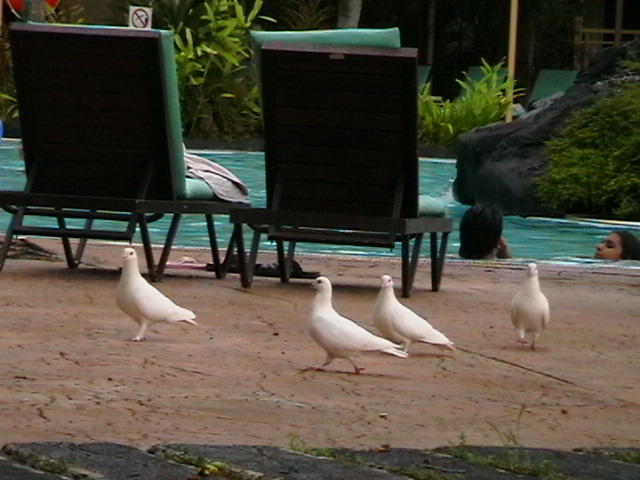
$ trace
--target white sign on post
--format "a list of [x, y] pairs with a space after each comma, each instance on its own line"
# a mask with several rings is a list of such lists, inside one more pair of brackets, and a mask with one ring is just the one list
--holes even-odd
[[139, 29], [151, 29], [152, 25], [152, 8], [143, 7], [135, 6], [129, 6], [129, 27]]

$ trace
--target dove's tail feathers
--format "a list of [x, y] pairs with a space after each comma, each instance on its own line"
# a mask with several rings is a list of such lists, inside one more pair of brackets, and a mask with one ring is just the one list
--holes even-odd
[[436, 346], [440, 346], [448, 348], [454, 344], [442, 333], [436, 329], [432, 329], [428, 334], [422, 336], [418, 341]]
[[440, 346], [451, 351], [456, 351], [456, 348], [453, 343], [449, 343], [445, 344], [438, 345]]
[[184, 322], [196, 325], [195, 321], [194, 321], [196, 317], [195, 313], [189, 310], [182, 307], [176, 306], [176, 309], [168, 315], [167, 321], [172, 322]]
[[401, 347], [390, 347], [392, 348], [387, 348], [381, 351], [384, 353], [402, 358], [407, 358], [408, 356], [408, 352], [404, 351]]

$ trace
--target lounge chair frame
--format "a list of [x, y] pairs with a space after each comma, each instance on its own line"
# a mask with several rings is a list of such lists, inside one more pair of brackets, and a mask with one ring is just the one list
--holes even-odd
[[[149, 275], [153, 281], [161, 280], [182, 216], [186, 214], [201, 214], [205, 216], [215, 274], [219, 279], [225, 276], [235, 242], [232, 235], [224, 261], [220, 258], [214, 220], [214, 214], [225, 214], [240, 205], [216, 200], [189, 200], [186, 189], [182, 139], [172, 34], [168, 32], [122, 28], [15, 23], [9, 28], [21, 127], [23, 153], [27, 176], [24, 191], [0, 191], [0, 206], [13, 215], [0, 250], [0, 270], [4, 265], [14, 235], [27, 235], [55, 237], [61, 238], [68, 267], [75, 268], [80, 264], [88, 239], [132, 242], [138, 228], [141, 236]], [[155, 262], [148, 225], [166, 214], [172, 216], [158, 264]]]
[[[399, 242], [402, 246], [402, 293], [406, 298], [411, 294], [424, 234], [430, 233], [432, 290], [437, 291], [440, 285], [448, 237], [452, 227], [452, 219], [418, 215], [417, 100], [417, 65], [415, 49], [274, 42], [267, 42], [262, 46], [261, 59], [262, 104], [265, 139], [265, 167], [267, 207], [232, 210], [230, 215], [237, 243], [242, 286], [250, 287], [262, 234], [276, 243], [281, 282], [288, 282], [296, 244], [301, 242], [392, 248]], [[243, 225], [250, 225], [254, 232], [248, 258], [244, 244]]]

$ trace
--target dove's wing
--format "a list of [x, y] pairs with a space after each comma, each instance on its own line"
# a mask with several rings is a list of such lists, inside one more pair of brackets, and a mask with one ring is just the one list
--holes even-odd
[[136, 282], [128, 286], [127, 296], [131, 299], [133, 304], [139, 315], [145, 318], [151, 322], [159, 322], [163, 321], [172, 322], [183, 320], [195, 319], [195, 314], [191, 311], [177, 305], [152, 285], [142, 279], [142, 281]]
[[398, 302], [397, 308], [395, 309], [394, 324], [395, 329], [402, 335], [408, 338], [428, 343], [442, 344], [446, 344], [450, 343], [447, 337], [432, 326], [428, 321], [421, 317], [412, 310]]
[[331, 351], [339, 350], [356, 351], [373, 351], [382, 350], [398, 347], [389, 341], [373, 334], [349, 319], [340, 315], [334, 311], [325, 311], [314, 314], [311, 324], [310, 333], [313, 339], [324, 348]]

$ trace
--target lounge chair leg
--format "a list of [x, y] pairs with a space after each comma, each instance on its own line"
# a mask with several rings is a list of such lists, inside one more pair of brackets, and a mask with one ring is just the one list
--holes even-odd
[[[67, 266], [72, 269], [77, 267], [78, 263], [76, 262], [74, 253], [71, 244], [69, 236], [61, 236], [65, 258], [67, 262]], [[63, 216], [58, 216], [56, 217], [58, 225], [61, 230], [66, 230], [66, 223]]]
[[[80, 238], [75, 252], [73, 256], [73, 264], [75, 268], [81, 263], [81, 259], [84, 253], [85, 248], [87, 243], [88, 238]], [[89, 218], [85, 220], [84, 231], [90, 231], [93, 225], [93, 218]], [[95, 210], [91, 211], [94, 212]]]
[[139, 224], [142, 241], [149, 274], [151, 281], [154, 282], [160, 280], [156, 278], [156, 271], [155, 264], [151, 242], [147, 224], [146, 219], [144, 214], [138, 214], [138, 224]]
[[210, 214], [205, 214], [206, 221], [209, 239], [209, 242], [215, 274], [218, 279], [224, 278], [226, 271], [223, 271], [224, 269], [220, 258], [217, 239], [217, 236], [213, 219], [213, 216]]
[[415, 279], [415, 273], [417, 269], [423, 235], [421, 234], [417, 234], [414, 240], [413, 247], [411, 250], [411, 255], [409, 254], [410, 244], [410, 238], [407, 236], [402, 239], [402, 296], [406, 298], [410, 297]]
[[259, 229], [255, 229], [253, 237], [251, 250], [247, 259], [245, 248], [242, 223], [235, 223], [233, 235], [234, 236], [238, 254], [238, 262], [241, 281], [241, 285], [246, 288], [250, 287], [252, 283], [255, 268], [255, 264], [261, 233]]
[[276, 242], [277, 246], [278, 265], [279, 267], [280, 279], [282, 283], [286, 283], [290, 282], [293, 259], [295, 253], [296, 241], [290, 241], [288, 245], [287, 253], [285, 255], [284, 248], [284, 241], [280, 240]]
[[163, 249], [158, 263], [155, 267], [154, 277], [153, 281], [159, 281], [162, 279], [167, 262], [180, 224], [182, 214], [176, 213], [172, 218]]
[[15, 216], [11, 218], [10, 224], [5, 234], [2, 247], [0, 251], [0, 272], [3, 267], [10, 248], [13, 237], [13, 228]]
[[431, 267], [432, 287], [432, 291], [439, 291], [443, 271], [447, 245], [448, 242], [449, 232], [443, 232], [439, 250], [438, 249], [438, 236], [437, 232], [432, 232], [431, 235], [430, 245], [431, 249]]
[[[234, 228], [230, 237], [228, 245], [225, 254], [224, 258], [221, 265], [221, 278], [225, 278], [232, 260], [233, 259], [233, 255], [236, 250], [238, 233], [235, 228]], [[218, 259], [219, 257], [219, 251], [218, 253]]]

